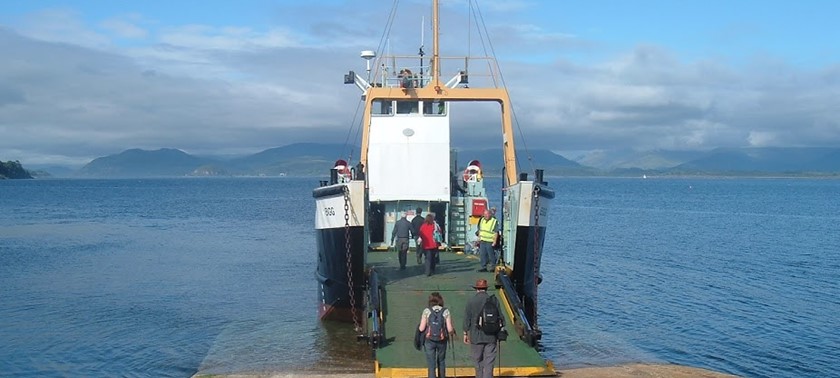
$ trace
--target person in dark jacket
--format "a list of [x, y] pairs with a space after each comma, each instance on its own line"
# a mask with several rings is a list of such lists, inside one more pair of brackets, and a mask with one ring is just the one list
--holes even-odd
[[394, 245], [396, 238], [396, 247], [398, 254], [400, 269], [401, 270], [405, 269], [407, 256], [407, 252], [409, 248], [409, 239], [417, 236], [414, 236], [412, 224], [407, 220], [405, 212], [400, 219], [395, 223], [391, 237], [391, 245]]
[[[470, 345], [470, 349], [471, 357], [475, 365], [476, 378], [486, 378], [493, 377], [493, 366], [496, 360], [497, 354], [497, 335], [488, 335], [479, 328], [478, 320], [481, 315], [484, 306], [489, 296], [487, 293], [488, 283], [486, 279], [479, 279], [473, 287], [476, 291], [476, 295], [469, 299], [466, 306], [463, 325], [464, 331], [464, 343]], [[498, 314], [501, 314], [501, 309], [497, 307]]]
[[[424, 218], [422, 215], [422, 208], [418, 207], [416, 210], [415, 216], [411, 221], [413, 233], [413, 237], [415, 238], [419, 237], [421, 225], [424, 223]], [[423, 250], [419, 242], [416, 246], [417, 262], [418, 266], [423, 263], [422, 257], [423, 255]]]

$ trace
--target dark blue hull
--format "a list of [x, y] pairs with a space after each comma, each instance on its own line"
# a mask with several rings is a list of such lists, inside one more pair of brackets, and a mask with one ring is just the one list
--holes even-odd
[[318, 317], [323, 320], [344, 321], [353, 322], [353, 316], [348, 279], [347, 252], [348, 248], [347, 239], [349, 241], [356, 313], [360, 320], [364, 310], [364, 292], [366, 278], [364, 272], [364, 227], [349, 227], [346, 232], [344, 227], [338, 228], [316, 230], [316, 239], [318, 255], [317, 269], [315, 273], [318, 285]]

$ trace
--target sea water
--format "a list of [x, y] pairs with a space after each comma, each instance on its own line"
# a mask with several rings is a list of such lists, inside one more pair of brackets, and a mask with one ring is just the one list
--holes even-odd
[[[203, 178], [111, 180], [0, 180], [0, 376], [189, 376], [196, 373], [315, 372], [363, 372], [372, 370], [371, 353], [344, 324], [321, 324], [316, 318], [313, 188], [318, 178]], [[751, 377], [840, 377], [840, 322], [840, 181], [811, 179], [649, 179], [550, 178], [557, 195], [552, 207], [543, 259], [539, 325], [544, 334], [542, 353], [560, 367], [601, 366], [633, 362], [676, 363]], [[489, 180], [492, 202], [498, 204], [499, 180]]]

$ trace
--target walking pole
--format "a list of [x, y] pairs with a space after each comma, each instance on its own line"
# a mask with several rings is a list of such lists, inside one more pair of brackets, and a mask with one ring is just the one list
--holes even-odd
[[501, 376], [501, 341], [497, 339], [496, 341], [497, 345], [497, 358], [498, 362], [499, 376]]
[[450, 342], [452, 351], [453, 361], [453, 370], [455, 378], [459, 377], [458, 376], [457, 371], [457, 364], [456, 366], [457, 361], [455, 353], [455, 344], [454, 337], [450, 337]]

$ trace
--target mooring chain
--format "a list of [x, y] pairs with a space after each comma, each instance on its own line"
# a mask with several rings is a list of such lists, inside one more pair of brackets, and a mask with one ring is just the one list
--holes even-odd
[[343, 188], [344, 196], [344, 221], [346, 257], [346, 265], [350, 303], [354, 327], [356, 332], [360, 332], [361, 328], [357, 314], [356, 307], [354, 284], [353, 284], [351, 243], [350, 238], [350, 226], [349, 222], [350, 216], [349, 212], [350, 208], [349, 203], [350, 199], [349, 194], [349, 188], [346, 184]]
[[538, 329], [538, 302], [537, 298], [538, 292], [538, 274], [539, 272], [538, 267], [540, 248], [539, 222], [540, 220], [540, 188], [535, 182], [534, 193], [534, 202], [535, 214], [534, 218], [535, 222], [534, 235], [534, 259], [533, 264], [534, 274], [533, 281], [534, 283], [532, 296], [533, 302], [533, 329]]

